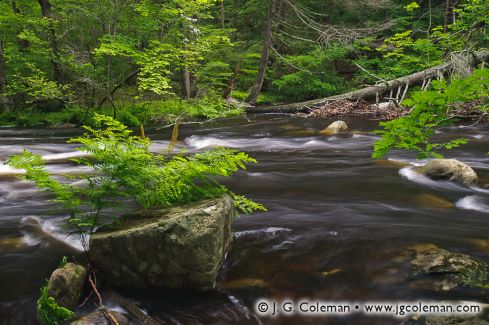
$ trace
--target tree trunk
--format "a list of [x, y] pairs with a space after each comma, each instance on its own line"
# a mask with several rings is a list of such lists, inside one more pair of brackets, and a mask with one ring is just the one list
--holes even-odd
[[331, 24], [332, 22], [333, 3], [333, 0], [325, 0], [324, 3], [325, 8], [325, 12], [324, 16], [323, 21], [325, 24]]
[[[435, 78], [442, 74], [450, 72], [453, 69], [455, 62], [449, 61], [435, 67], [403, 77], [381, 83], [377, 85], [371, 86], [344, 94], [337, 95], [325, 98], [298, 103], [283, 105], [264, 107], [253, 107], [247, 108], [247, 113], [291, 113], [304, 112], [308, 111], [312, 108], [317, 108], [332, 101], [345, 100], [372, 99], [380, 96], [390, 90], [409, 85], [421, 84], [424, 81]], [[468, 62], [472, 68], [483, 62], [489, 62], [489, 50], [468, 54], [472, 56]]]
[[273, 16], [274, 16], [276, 0], [270, 0], [267, 18], [267, 24], [266, 26], [264, 43], [262, 55], [260, 61], [257, 77], [255, 83], [251, 89], [246, 101], [254, 106], [262, 88], [266, 70], [268, 63], [270, 48], [272, 44], [272, 34]]
[[188, 66], [185, 66], [183, 72], [183, 78], [185, 94], [185, 98], [186, 100], [190, 100], [191, 98], [191, 83], [190, 72], [187, 67]]
[[455, 11], [456, 7], [458, 4], [458, 0], [445, 0], [444, 17], [444, 33], [448, 32], [448, 26], [455, 22]]
[[50, 48], [52, 55], [51, 61], [53, 69], [53, 74], [54, 78], [58, 83], [62, 83], [63, 81], [62, 71], [60, 61], [60, 54], [57, 42], [56, 36], [55, 25], [53, 19], [54, 19], [53, 15], [51, 11], [51, 5], [49, 0], [38, 0], [41, 10], [42, 16], [48, 20], [48, 40]]
[[224, 0], [221, 0], [220, 9], [221, 7], [221, 28], [225, 29], [225, 5]]
[[[287, 2], [283, 0], [280, 0], [280, 2], [278, 8], [278, 15], [279, 22], [277, 28], [277, 33], [280, 34], [285, 28], [283, 21], [285, 21], [285, 17], [287, 12], [288, 5], [287, 7]], [[274, 46], [277, 51], [277, 52], [281, 53], [283, 50], [285, 43], [281, 41]]]
[[0, 42], [0, 112], [5, 111], [7, 108], [7, 98], [5, 94], [6, 90], [6, 72], [5, 68], [4, 47], [4, 43], [1, 39]]
[[227, 87], [223, 93], [223, 96], [221, 96], [225, 99], [229, 98], [230, 95], [235, 85], [239, 74], [241, 70], [241, 62], [242, 61], [238, 62], [233, 75], [230, 81], [229, 82]]

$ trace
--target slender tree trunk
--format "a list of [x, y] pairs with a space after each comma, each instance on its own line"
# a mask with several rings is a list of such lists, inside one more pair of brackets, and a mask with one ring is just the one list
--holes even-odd
[[221, 28], [225, 29], [225, 5], [224, 0], [221, 0], [220, 6], [221, 10]]
[[50, 48], [52, 53], [52, 57], [51, 61], [52, 63], [54, 79], [58, 82], [62, 84], [63, 80], [61, 65], [60, 60], [60, 53], [57, 42], [56, 33], [55, 27], [53, 19], [53, 15], [51, 11], [51, 5], [49, 0], [38, 0], [41, 10], [42, 16], [48, 20], [48, 40]]
[[190, 100], [191, 98], [191, 82], [190, 71], [189, 71], [187, 66], [185, 66], [183, 72], [183, 79], [185, 94], [185, 98], [186, 100]]
[[[288, 7], [286, 1], [282, 0], [280, 0], [278, 8], [278, 14], [279, 22], [277, 28], [277, 32], [280, 34], [285, 28], [284, 23], [286, 16], [287, 9]], [[275, 46], [276, 50], [280, 53], [282, 52], [284, 46], [284, 42], [280, 41]]]
[[333, 0], [326, 0], [324, 1], [325, 11], [323, 20], [325, 24], [331, 24], [332, 22], [333, 3]]
[[267, 22], [266, 26], [264, 43], [262, 55], [260, 61], [257, 77], [255, 83], [251, 89], [246, 101], [252, 105], [256, 104], [256, 101], [261, 91], [269, 58], [270, 48], [272, 44], [272, 34], [273, 18], [275, 10], [276, 0], [270, 0], [267, 18]]
[[237, 63], [234, 73], [230, 81], [229, 82], [227, 87], [223, 93], [223, 98], [226, 99], [229, 97], [235, 85], [239, 74], [241, 70], [241, 61]]
[[456, 16], [455, 10], [458, 4], [458, 0], [445, 0], [444, 17], [444, 32], [448, 32], [448, 26], [455, 22], [455, 14]]
[[5, 94], [6, 88], [6, 71], [5, 67], [4, 50], [4, 44], [3, 40], [0, 40], [0, 112], [5, 111], [7, 108], [7, 98]]

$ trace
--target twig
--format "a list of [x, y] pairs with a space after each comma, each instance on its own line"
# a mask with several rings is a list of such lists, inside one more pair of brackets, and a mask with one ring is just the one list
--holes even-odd
[[91, 285], [93, 291], [97, 296], [99, 301], [99, 305], [102, 306], [103, 306], [103, 301], [101, 296], [90, 274], [88, 277], [89, 282]]
[[366, 73], [372, 77], [376, 78], [377, 79], [382, 82], [387, 84], [387, 81], [370, 72], [357, 63], [355, 63], [355, 67], [356, 66]]

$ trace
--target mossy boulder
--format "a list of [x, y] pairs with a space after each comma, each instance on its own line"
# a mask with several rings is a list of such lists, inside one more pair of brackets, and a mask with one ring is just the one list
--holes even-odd
[[433, 244], [418, 244], [409, 249], [415, 252], [414, 258], [411, 262], [412, 271], [414, 276], [429, 276], [429, 282], [433, 282], [433, 287], [438, 288], [444, 291], [451, 290], [458, 286], [477, 287], [484, 287], [489, 280], [488, 275], [487, 266], [484, 262], [465, 254], [450, 252]]
[[48, 292], [49, 296], [53, 297], [60, 306], [70, 309], [74, 309], [78, 305], [87, 276], [87, 271], [85, 267], [72, 263], [67, 263], [66, 265], [55, 270], [50, 277], [48, 284]]
[[457, 160], [453, 159], [435, 159], [431, 160], [423, 166], [415, 168], [415, 171], [436, 180], [439, 179], [445, 179], [447, 180], [461, 183], [465, 185], [473, 185], [478, 183], [478, 177], [474, 170], [469, 166]]
[[121, 221], [115, 224], [103, 227], [90, 238], [90, 257], [103, 271], [110, 283], [127, 287], [162, 287], [174, 289], [190, 289], [205, 290], [214, 288], [218, 273], [232, 240], [231, 226], [234, 219], [235, 211], [232, 198], [225, 196], [220, 198], [202, 201], [189, 205], [160, 210], [144, 211], [123, 217]]

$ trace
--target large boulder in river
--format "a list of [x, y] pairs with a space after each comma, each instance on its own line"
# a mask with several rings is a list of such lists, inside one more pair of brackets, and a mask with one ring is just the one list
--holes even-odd
[[232, 199], [228, 196], [215, 199], [202, 201], [190, 205], [175, 207], [170, 209], [145, 211], [123, 217], [121, 221], [112, 225], [103, 227], [90, 237], [90, 254], [92, 259], [103, 271], [107, 277], [108, 281], [114, 284], [129, 287], [163, 287], [175, 289], [190, 289], [205, 290], [214, 288], [218, 273], [232, 239], [231, 227], [235, 212]]
[[66, 265], [55, 270], [52, 274], [48, 282], [48, 292], [49, 296], [53, 297], [59, 305], [70, 309], [74, 309], [78, 305], [87, 276], [87, 272], [86, 268], [80, 265], [72, 263], [67, 263]]
[[348, 125], [343, 121], [336, 121], [331, 124], [325, 129], [321, 131], [320, 130], [320, 134], [327, 135], [333, 135], [346, 132], [348, 131]]
[[472, 185], [478, 183], [478, 177], [474, 170], [469, 166], [457, 160], [453, 159], [435, 159], [430, 161], [423, 166], [415, 168], [416, 171], [425, 175], [433, 179], [446, 179], [450, 181], [460, 182], [466, 185]]

